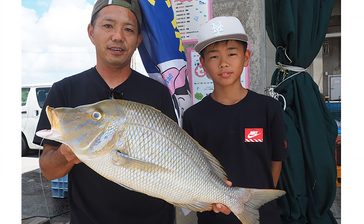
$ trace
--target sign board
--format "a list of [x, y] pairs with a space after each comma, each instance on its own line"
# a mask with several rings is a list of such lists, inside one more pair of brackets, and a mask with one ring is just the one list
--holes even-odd
[[[212, 18], [212, 0], [171, 0], [172, 6], [176, 20], [177, 26], [181, 36], [182, 42], [185, 47], [188, 46], [185, 50], [187, 61], [187, 74], [189, 81], [192, 99], [192, 103], [194, 104], [200, 101], [204, 97], [213, 91], [213, 83], [211, 79], [209, 79], [206, 73], [200, 64], [199, 55], [193, 48], [197, 41], [197, 35], [201, 25], [205, 23]], [[244, 69], [241, 78], [242, 85], [246, 88], [249, 88], [249, 66]]]
[[185, 42], [196, 41], [197, 39], [196, 34], [197, 36], [198, 31], [202, 24], [206, 23], [208, 20], [212, 18], [212, 0], [171, 0], [173, 9], [177, 23], [177, 27], [181, 35], [182, 40]]

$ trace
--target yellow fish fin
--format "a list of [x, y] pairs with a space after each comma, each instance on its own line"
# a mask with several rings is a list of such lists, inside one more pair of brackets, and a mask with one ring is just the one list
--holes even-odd
[[199, 144], [199, 148], [204, 154], [209, 161], [211, 166], [213, 169], [213, 170], [218, 177], [224, 181], [228, 180], [227, 179], [227, 175], [223, 169], [222, 165], [220, 163], [211, 153], [201, 146]]
[[198, 202], [197, 201], [190, 204], [181, 204], [171, 203], [174, 204], [174, 205], [182, 208], [186, 208], [192, 211], [200, 212], [210, 210], [212, 209], [212, 203]]
[[169, 170], [167, 168], [145, 161], [141, 160], [137, 158], [134, 158], [128, 155], [127, 151], [114, 149], [111, 153], [112, 155], [112, 161], [114, 165], [121, 166], [125, 167], [138, 169], [151, 171], [152, 170], [165, 171]]

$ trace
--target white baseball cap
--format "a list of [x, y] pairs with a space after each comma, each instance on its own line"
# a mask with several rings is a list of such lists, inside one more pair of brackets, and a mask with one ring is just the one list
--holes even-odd
[[195, 46], [195, 50], [199, 53], [205, 48], [211, 44], [219, 41], [228, 40], [236, 40], [246, 42], [248, 42], [248, 37], [243, 26], [240, 21], [236, 17], [228, 16], [219, 16], [221, 17], [216, 17], [210, 20], [206, 23], [202, 25], [199, 32], [197, 36], [198, 41]]

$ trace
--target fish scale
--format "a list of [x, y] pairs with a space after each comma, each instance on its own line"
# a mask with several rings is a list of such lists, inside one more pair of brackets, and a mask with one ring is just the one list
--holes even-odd
[[37, 132], [38, 136], [67, 144], [79, 159], [96, 172], [106, 178], [128, 189], [162, 199], [174, 205], [197, 211], [211, 210], [213, 203], [226, 204], [243, 224], [259, 223], [259, 214], [258, 210], [260, 206], [284, 194], [283, 191], [271, 189], [252, 189], [236, 187], [228, 187], [225, 181], [227, 180], [225, 172], [216, 158], [200, 145], [172, 120], [159, 111], [149, 106], [134, 102], [122, 100], [110, 99], [93, 104], [80, 106], [75, 108], [46, 108], [47, 115], [51, 125], [51, 130], [45, 130]]

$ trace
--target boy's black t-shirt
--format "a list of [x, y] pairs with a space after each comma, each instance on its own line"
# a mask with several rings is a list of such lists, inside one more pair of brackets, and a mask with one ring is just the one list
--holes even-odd
[[[219, 160], [227, 174], [228, 179], [233, 182], [233, 186], [252, 188], [274, 188], [271, 171], [272, 161], [281, 161], [287, 156], [285, 141], [285, 134], [283, 120], [283, 112], [278, 101], [271, 98], [254, 92], [249, 90], [247, 96], [239, 102], [233, 105], [223, 105], [213, 100], [210, 95], [206, 96], [202, 101], [188, 109], [183, 116], [183, 128], [196, 140]], [[198, 213], [198, 224], [205, 224], [215, 223], [224, 224], [240, 224], [240, 221], [232, 213], [228, 216], [221, 213], [217, 214], [213, 212]], [[271, 224], [280, 223], [280, 215], [275, 200], [261, 207], [260, 212], [260, 223], [267, 223]]]
[[[141, 193], [128, 190], [115, 183], [108, 180], [98, 174], [89, 168], [85, 164], [81, 163], [74, 166], [68, 174], [69, 182], [69, 198], [71, 210], [71, 223], [76, 224], [173, 224], [175, 217], [175, 211], [172, 205], [160, 199], [154, 198]], [[175, 114], [171, 98], [168, 89], [158, 82], [133, 71], [129, 78], [123, 83], [114, 89], [110, 89], [94, 67], [79, 74], [64, 79], [54, 84], [49, 93], [42, 111], [38, 125], [36, 130], [50, 129], [50, 125], [44, 110], [48, 104], [53, 107], [75, 107], [80, 105], [89, 104], [114, 97], [146, 104], [155, 107], [174, 120], [177, 120]], [[35, 136], [33, 143], [41, 144], [43, 140]], [[46, 139], [43, 143], [58, 145], [60, 144]]]

